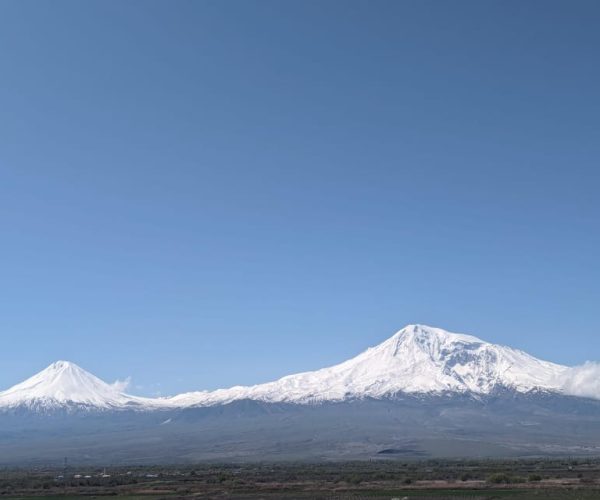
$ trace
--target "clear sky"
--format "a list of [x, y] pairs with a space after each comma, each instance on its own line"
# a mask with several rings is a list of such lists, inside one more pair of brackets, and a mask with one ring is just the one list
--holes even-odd
[[3, 1], [0, 7], [0, 389], [10, 386], [58, 359], [69, 359], [107, 380], [132, 376], [134, 393], [153, 394], [263, 382], [289, 373], [337, 363], [383, 340], [408, 323], [426, 323], [521, 348], [539, 357], [571, 365], [600, 358], [600, 265], [600, 4], [596, 1], [250, 1]]

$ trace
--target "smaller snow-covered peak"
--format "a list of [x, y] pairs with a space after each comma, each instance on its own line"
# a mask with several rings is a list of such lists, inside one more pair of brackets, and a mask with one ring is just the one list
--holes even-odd
[[72, 382], [75, 380], [89, 380], [96, 377], [84, 370], [76, 364], [72, 362], [63, 360], [55, 361], [36, 375], [39, 379], [48, 383], [52, 381], [56, 382], [57, 380], [62, 384], [65, 382]]
[[43, 410], [77, 407], [87, 408], [106, 409], [143, 405], [152, 401], [124, 394], [114, 385], [108, 384], [80, 367], [74, 363], [62, 360], [53, 363], [35, 375], [5, 391], [0, 392], [0, 408], [11, 408], [24, 407]]
[[79, 366], [72, 362], [64, 360], [59, 360], [57, 361], [52, 363], [43, 371], [49, 370], [49, 371], [69, 369], [78, 369], [83, 371]]

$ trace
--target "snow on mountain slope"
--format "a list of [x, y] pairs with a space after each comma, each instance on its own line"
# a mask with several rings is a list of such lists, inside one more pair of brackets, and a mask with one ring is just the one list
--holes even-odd
[[106, 383], [72, 363], [59, 361], [25, 381], [0, 393], [0, 409], [22, 407], [42, 411], [64, 408], [147, 410], [216, 405], [244, 399], [272, 402], [307, 403], [371, 397], [380, 398], [403, 394], [433, 394], [456, 393], [489, 394], [498, 389], [507, 389], [523, 393], [536, 390], [576, 394], [564, 384], [572, 370], [567, 367], [539, 360], [521, 351], [507, 347], [488, 343], [472, 336], [454, 333], [422, 325], [409, 325], [382, 343], [343, 363], [315, 371], [290, 375], [273, 382], [252, 386], [238, 386], [227, 389], [186, 393], [169, 398], [152, 399], [133, 396], [121, 392], [118, 387]]
[[135, 408], [152, 407], [160, 406], [160, 401], [126, 395], [113, 385], [108, 384], [74, 364], [66, 361], [59, 361], [52, 364], [37, 374], [5, 391], [0, 392], [0, 408], [17, 408], [21, 407], [38, 410], [51, 410], [61, 408], [114, 409], [129, 407]]
[[302, 403], [368, 397], [378, 398], [401, 393], [443, 393], [447, 392], [488, 394], [497, 389], [504, 388], [522, 392], [537, 390], [560, 391], [560, 379], [567, 367], [539, 360], [521, 351], [485, 342], [473, 336], [451, 333], [443, 330], [422, 325], [409, 325], [382, 343], [343, 363], [324, 369], [287, 376], [273, 382], [248, 387], [240, 386], [209, 392], [194, 392], [179, 395], [169, 399], [173, 404], [185, 406], [194, 405], [204, 406], [220, 404], [241, 399], [249, 399], [273, 402], [289, 402]]

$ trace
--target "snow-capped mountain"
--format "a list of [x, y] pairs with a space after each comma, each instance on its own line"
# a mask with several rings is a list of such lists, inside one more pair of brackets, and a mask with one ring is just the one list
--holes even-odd
[[118, 387], [106, 383], [73, 363], [66, 361], [57, 361], [30, 378], [0, 393], [0, 408], [26, 408], [41, 411], [47, 411], [62, 408], [76, 408], [108, 410], [112, 409], [154, 407], [158, 403], [154, 400], [127, 395], [121, 392]]
[[357, 460], [396, 456], [419, 458], [445, 456], [450, 457], [576, 455], [598, 455], [600, 451], [600, 393], [596, 388], [600, 367], [592, 363], [574, 369], [542, 361], [516, 349], [488, 343], [477, 338], [420, 325], [409, 325], [378, 345], [341, 364], [315, 371], [287, 376], [273, 382], [252, 386], [183, 394], [169, 398], [142, 398], [125, 394], [121, 384], [108, 384], [70, 362], [57, 362], [26, 381], [0, 393], [0, 465], [13, 464], [50, 463], [61, 455], [87, 463], [155, 463], [196, 460], [272, 460], [284, 457], [315, 460]]
[[498, 389], [508, 389], [523, 393], [535, 390], [560, 392], [560, 379], [567, 367], [539, 360], [521, 351], [503, 346], [491, 344], [473, 336], [447, 332], [441, 329], [420, 325], [408, 325], [384, 342], [341, 364], [315, 371], [286, 376], [274, 382], [247, 387], [241, 386], [209, 392], [193, 392], [176, 396], [170, 399], [173, 404], [208, 406], [244, 399], [272, 402], [306, 403], [368, 397], [379, 398], [397, 395], [401, 393], [420, 394], [463, 393], [488, 394]]
[[39, 410], [49, 410], [68, 407], [105, 410], [118, 409], [146, 410], [218, 405], [246, 399], [264, 402], [281, 402], [301, 404], [369, 398], [383, 398], [409, 394], [422, 394], [435, 395], [453, 393], [483, 395], [502, 389], [523, 393], [538, 391], [562, 392], [562, 377], [570, 368], [537, 359], [524, 352], [508, 347], [488, 343], [476, 337], [460, 334], [422, 325], [409, 325], [382, 343], [341, 364], [315, 371], [290, 375], [273, 382], [252, 386], [238, 386], [227, 389], [186, 393], [169, 398], [142, 398], [123, 393], [114, 385], [108, 384], [72, 363], [64, 361], [54, 363], [36, 375], [0, 394], [0, 409], [24, 407]]

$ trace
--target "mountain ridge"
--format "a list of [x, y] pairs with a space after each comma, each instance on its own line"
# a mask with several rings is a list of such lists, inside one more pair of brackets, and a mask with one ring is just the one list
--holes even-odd
[[[421, 325], [409, 325], [381, 343], [341, 363], [315, 371], [290, 375], [269, 383], [181, 394], [170, 398], [143, 398], [126, 394], [121, 383], [108, 384], [73, 363], [58, 361], [35, 375], [0, 394], [0, 464], [47, 464], [59, 457], [69, 456], [70, 461], [93, 464], [120, 463], [169, 463], [198, 461], [333, 460], [381, 459], [382, 450], [399, 450], [392, 458], [516, 456], [596, 456], [600, 448], [600, 393], [595, 391], [596, 365], [570, 368], [534, 358], [523, 351], [486, 342], [478, 338]], [[587, 397], [585, 387], [596, 396]]]
[[59, 408], [114, 410], [124, 409], [145, 410], [210, 406], [225, 404], [244, 399], [273, 403], [311, 404], [327, 401], [342, 401], [350, 399], [392, 397], [402, 394], [462, 394], [485, 395], [500, 390], [510, 390], [520, 393], [535, 391], [562, 392], [561, 377], [568, 371], [568, 367], [538, 359], [520, 350], [486, 342], [475, 336], [450, 332], [430, 326], [414, 324], [403, 328], [386, 340], [341, 363], [318, 370], [289, 375], [274, 381], [250, 386], [239, 386], [211, 391], [197, 391], [180, 394], [167, 398], [146, 398], [130, 395], [92, 375], [73, 363], [62, 361], [56, 362], [32, 377], [0, 393], [0, 409], [24, 407], [34, 410], [50, 411]]
[[474, 336], [449, 332], [439, 328], [416, 324], [408, 325], [383, 342], [342, 363], [318, 370], [285, 376], [273, 382], [251, 386], [237, 386], [227, 389], [193, 392], [175, 396], [171, 399], [187, 405], [205, 405], [220, 404], [242, 399], [249, 399], [270, 402], [287, 402], [308, 403], [322, 401], [338, 401], [349, 398], [371, 397], [379, 398], [400, 393], [423, 394], [452, 392], [461, 393], [487, 394], [497, 389], [511, 388], [519, 392], [537, 390], [560, 391], [559, 378], [569, 367], [539, 360], [522, 351], [486, 342]]

